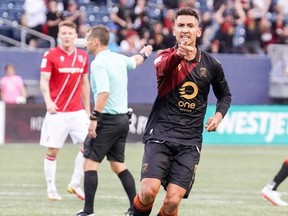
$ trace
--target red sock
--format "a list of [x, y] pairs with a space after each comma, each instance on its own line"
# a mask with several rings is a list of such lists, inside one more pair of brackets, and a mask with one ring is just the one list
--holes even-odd
[[144, 212], [151, 211], [152, 209], [153, 203], [146, 205], [143, 204], [140, 199], [139, 195], [137, 194], [134, 199], [133, 202], [134, 208], [136, 208], [136, 210], [140, 212]]
[[178, 208], [175, 213], [171, 215], [164, 212], [163, 207], [164, 206], [162, 206], [158, 214], [158, 216], [178, 216]]

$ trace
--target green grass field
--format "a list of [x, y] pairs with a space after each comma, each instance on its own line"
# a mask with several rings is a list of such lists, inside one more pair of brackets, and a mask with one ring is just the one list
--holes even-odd
[[[279, 168], [283, 160], [287, 155], [288, 147], [282, 146], [203, 146], [201, 161], [197, 173], [196, 180], [189, 199], [182, 201], [179, 212], [179, 216], [288, 216], [288, 207], [278, 207], [270, 205], [260, 197], [260, 191], [264, 185], [270, 181]], [[46, 149], [36, 144], [7, 144], [0, 147], [0, 216], [72, 216], [83, 207], [83, 202], [66, 192], [66, 187], [70, 179], [73, 165], [78, 146], [67, 144], [59, 153], [57, 169], [57, 184], [59, 193], [63, 196], [63, 200], [58, 202], [48, 201], [46, 197], [46, 188], [43, 171], [43, 160]], [[121, 216], [128, 209], [128, 202], [117, 176], [109, 168], [106, 160], [102, 164], [99, 171], [99, 183], [95, 201], [95, 212], [97, 216]], [[128, 167], [135, 176], [137, 187], [139, 186], [139, 173], [143, 148], [143, 144], [128, 144], [126, 160]], [[151, 215], [155, 216], [162, 202], [165, 193], [162, 189], [157, 198]], [[283, 192], [283, 199], [288, 201], [288, 180], [279, 187], [279, 191]]]

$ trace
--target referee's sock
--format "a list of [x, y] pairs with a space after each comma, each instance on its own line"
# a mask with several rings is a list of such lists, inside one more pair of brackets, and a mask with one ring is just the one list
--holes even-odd
[[84, 184], [85, 202], [83, 211], [87, 214], [92, 214], [94, 211], [94, 201], [97, 188], [98, 184], [98, 176], [97, 171], [93, 171], [89, 170], [90, 171], [85, 171], [84, 176]]
[[135, 182], [134, 178], [128, 169], [125, 169], [125, 170], [118, 174], [118, 176], [128, 197], [129, 198], [130, 208], [132, 208], [133, 204], [133, 200], [136, 195], [136, 189]]

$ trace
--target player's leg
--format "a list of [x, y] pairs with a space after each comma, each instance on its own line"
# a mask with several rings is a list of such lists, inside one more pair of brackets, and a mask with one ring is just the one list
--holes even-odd
[[110, 165], [113, 172], [117, 174], [118, 177], [121, 182], [124, 189], [129, 200], [129, 207], [126, 213], [124, 213], [128, 216], [132, 215], [133, 211], [133, 200], [136, 195], [136, 189], [135, 180], [133, 176], [129, 170], [126, 167], [124, 163], [114, 161], [110, 161]]
[[167, 188], [166, 189], [166, 195], [162, 206], [159, 211], [158, 216], [178, 216], [178, 207], [186, 192], [186, 188], [185, 190], [184, 188], [174, 184], [168, 184]]
[[192, 146], [178, 145], [171, 143], [167, 143], [171, 152], [175, 153], [170, 158], [171, 162], [170, 169], [167, 179], [166, 195], [162, 206], [158, 214], [160, 216], [178, 216], [178, 207], [183, 198], [188, 198], [190, 192], [194, 183], [196, 170], [200, 159], [200, 152], [198, 147]]
[[169, 151], [166, 146], [165, 141], [153, 140], [149, 140], [144, 146], [144, 153], [142, 161], [140, 190], [134, 199], [133, 204], [134, 214], [132, 215], [139, 216], [146, 216], [150, 215], [155, 200], [160, 188], [162, 179], [166, 179], [170, 165], [170, 156]]
[[57, 153], [63, 146], [68, 134], [67, 131], [67, 125], [64, 124], [62, 113], [52, 114], [47, 113], [44, 120], [43, 125], [41, 130], [40, 145], [47, 147], [46, 155], [44, 161], [44, 170], [45, 178], [47, 186], [48, 200], [60, 200], [63, 198], [57, 193], [57, 189], [55, 181], [56, 176], [57, 164]]
[[277, 190], [279, 185], [287, 178], [288, 174], [288, 158], [286, 158], [283, 163], [280, 170], [278, 172], [274, 178], [272, 183], [270, 184], [275, 186], [271, 189], [276, 191]]
[[58, 194], [55, 181], [56, 177], [57, 164], [56, 159], [59, 149], [55, 148], [49, 148], [48, 146], [44, 162], [44, 170], [45, 178], [47, 186], [48, 199], [53, 201], [62, 200], [62, 197]]
[[89, 120], [87, 116], [87, 114], [84, 110], [80, 110], [80, 111], [69, 113], [71, 121], [70, 124], [70, 128], [69, 132], [72, 140], [74, 144], [79, 144], [80, 142], [80, 147], [79, 151], [76, 156], [74, 164], [74, 167], [70, 182], [67, 187], [67, 191], [70, 193], [74, 193], [80, 200], [84, 200], [85, 199], [85, 195], [83, 191], [80, 186], [84, 174], [83, 165], [84, 161], [83, 152], [83, 143], [86, 137], [88, 132]]
[[153, 178], [143, 178], [141, 181], [140, 191], [138, 192], [133, 201], [133, 216], [149, 216], [152, 210], [154, 202], [159, 191], [161, 185], [161, 181], [159, 179]]
[[283, 206], [288, 206], [288, 203], [284, 201], [280, 198], [280, 193], [277, 192], [277, 190], [280, 184], [287, 178], [288, 174], [288, 158], [286, 158], [283, 163], [282, 166], [278, 172], [275, 176], [272, 182], [271, 182], [264, 187], [261, 191], [261, 196], [265, 199], [270, 202], [274, 205]]
[[98, 184], [98, 172], [97, 172], [99, 165], [99, 163], [90, 159], [86, 158], [84, 161], [84, 183], [85, 201], [83, 211], [84, 212], [89, 215], [94, 213], [94, 203], [95, 195], [97, 190]]
[[[85, 199], [85, 195], [83, 191], [80, 186], [81, 185], [81, 181], [83, 177], [84, 173], [83, 165], [84, 163], [83, 151], [83, 147], [82, 147], [77, 154], [76, 159], [75, 157], [74, 167], [72, 175], [70, 182], [67, 187], [67, 191], [76, 195], [80, 200], [84, 200]], [[82, 143], [81, 146], [83, 146]]]

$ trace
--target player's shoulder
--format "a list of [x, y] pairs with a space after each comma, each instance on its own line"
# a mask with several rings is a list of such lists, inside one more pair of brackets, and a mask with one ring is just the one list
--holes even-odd
[[46, 56], [52, 55], [52, 56], [59, 52], [57, 48], [58, 47], [53, 47], [55, 48], [51, 48], [46, 51], [45, 52], [43, 56], [44, 57], [48, 57]]
[[173, 53], [175, 51], [176, 47], [172, 47], [170, 48], [166, 48], [168, 49], [161, 50], [157, 52], [157, 56], [165, 55]]
[[209, 53], [205, 51], [201, 50], [201, 54], [202, 58], [206, 59], [206, 61], [216, 64], [221, 64], [221, 63], [216, 57]]

